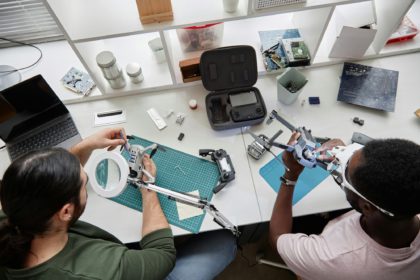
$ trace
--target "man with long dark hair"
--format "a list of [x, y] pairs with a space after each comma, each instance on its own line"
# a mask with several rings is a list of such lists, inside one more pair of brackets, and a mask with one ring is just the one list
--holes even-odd
[[[196, 267], [203, 279], [211, 279], [227, 266], [235, 256], [236, 248], [233, 236], [225, 230], [195, 238], [180, 250], [179, 263], [168, 277], [175, 264], [176, 254], [172, 232], [162, 210], [156, 193], [142, 188], [143, 220], [141, 231], [142, 239], [140, 243], [141, 250], [130, 250], [115, 237], [101, 229], [78, 220], [83, 211], [87, 201], [86, 186], [88, 179], [83, 167], [93, 150], [103, 148], [110, 150], [125, 143], [126, 139], [120, 139], [121, 128], [103, 130], [87, 138], [72, 148], [71, 152], [58, 148], [53, 148], [29, 153], [17, 159], [7, 168], [0, 186], [0, 198], [3, 211], [0, 211], [0, 279], [176, 279], [198, 279], [189, 277], [189, 267]], [[147, 155], [143, 162], [146, 169], [152, 176], [156, 176], [156, 166]], [[206, 268], [200, 269], [201, 264], [207, 264]]]
[[[290, 269], [303, 279], [368, 279], [372, 280], [401, 279], [419, 279], [420, 265], [420, 146], [410, 141], [398, 139], [373, 140], [363, 148], [355, 151], [342, 165], [342, 174], [337, 182], [344, 191], [347, 199], [354, 210], [347, 213], [329, 222], [320, 235], [292, 234], [292, 199], [296, 181], [304, 168], [294, 160], [292, 153], [287, 152], [283, 153], [283, 161], [289, 169], [283, 176], [282, 184], [275, 203], [270, 223], [270, 236], [271, 242]], [[334, 139], [323, 146], [319, 151], [324, 151], [336, 146], [345, 146], [341, 140]], [[288, 144], [293, 144], [298, 138], [298, 134], [294, 132]]]

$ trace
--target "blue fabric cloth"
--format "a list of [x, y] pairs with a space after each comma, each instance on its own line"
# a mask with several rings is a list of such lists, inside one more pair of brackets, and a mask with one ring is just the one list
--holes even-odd
[[198, 279], [203, 280], [209, 280], [213, 279], [225, 269], [234, 259], [236, 255], [236, 240], [232, 233], [226, 230], [215, 231], [202, 233], [192, 236], [190, 240], [188, 240], [186, 244], [182, 244], [181, 248], [177, 248], [177, 255], [175, 267], [171, 273], [167, 276], [166, 280], [194, 280]]
[[[329, 176], [329, 173], [320, 167], [314, 168], [305, 168], [299, 177], [299, 178], [295, 187], [292, 203], [295, 204], [311, 191], [319, 184]], [[285, 170], [284, 165], [274, 158], [260, 169], [259, 173], [275, 192], [278, 193], [281, 184], [280, 181], [280, 177], [284, 174]], [[281, 161], [281, 154], [277, 156]]]

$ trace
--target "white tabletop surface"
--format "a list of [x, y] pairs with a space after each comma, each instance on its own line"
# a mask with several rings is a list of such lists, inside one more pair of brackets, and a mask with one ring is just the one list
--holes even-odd
[[[128, 134], [133, 134], [196, 156], [200, 148], [225, 149], [231, 157], [236, 171], [236, 179], [227, 185], [225, 189], [213, 196], [212, 203], [229, 219], [236, 224], [243, 225], [269, 220], [276, 195], [259, 174], [259, 169], [273, 157], [267, 153], [260, 161], [255, 161], [246, 154], [246, 147], [253, 139], [247, 134], [242, 134], [240, 129], [234, 129], [218, 132], [211, 129], [204, 107], [204, 101], [207, 91], [200, 85], [138, 95], [67, 105], [83, 137], [87, 136], [100, 129], [94, 126], [94, 113], [114, 109], [125, 109], [127, 114], [127, 122], [122, 124]], [[336, 101], [342, 68], [342, 64], [304, 70], [301, 71], [309, 81], [296, 103], [287, 106], [277, 102], [277, 88], [274, 75], [260, 78], [256, 85], [263, 95], [268, 112], [275, 109], [297, 127], [302, 125], [312, 129], [314, 136], [327, 136], [331, 138], [340, 138], [349, 143], [353, 132], [358, 131], [375, 138], [401, 137], [418, 142], [420, 125], [420, 119], [415, 117], [414, 111], [420, 107], [420, 96], [418, 92], [420, 85], [420, 70], [417, 65], [420, 60], [420, 53], [409, 54], [360, 62], [363, 64], [400, 71], [395, 113], [386, 113]], [[81, 219], [92, 223], [112, 233], [125, 243], [140, 240], [141, 213], [98, 196], [89, 189], [88, 205]], [[329, 177], [293, 207], [293, 215], [303, 215], [348, 207], [344, 195]], [[174, 115], [168, 121], [168, 127], [159, 131], [147, 115], [146, 110], [154, 106], [163, 117], [169, 109], [187, 114], [183, 126], [176, 125]], [[285, 131], [277, 140], [285, 143], [291, 134], [288, 130], [275, 120], [271, 125], [261, 124], [250, 128], [256, 133], [263, 133], [271, 137], [280, 127]], [[48, 77], [61, 78], [53, 75], [54, 69], [50, 69], [43, 64], [37, 73], [36, 67], [29, 72], [34, 75], [40, 73]], [[207, 214], [200, 230], [204, 231], [220, 228]], [[320, 96], [321, 105], [301, 105], [300, 101], [309, 96]], [[2, 175], [10, 162], [4, 149], [0, 153], [0, 174]], [[188, 108], [188, 102], [192, 97], [198, 101], [198, 109], [193, 111]], [[356, 116], [365, 120], [365, 125], [361, 127], [350, 120]], [[175, 235], [188, 233], [186, 231], [173, 226]], [[176, 140], [181, 131], [186, 135], [182, 141]], [[57, 91], [58, 83], [54, 82], [53, 88]], [[58, 89], [58, 95], [66, 91]]]

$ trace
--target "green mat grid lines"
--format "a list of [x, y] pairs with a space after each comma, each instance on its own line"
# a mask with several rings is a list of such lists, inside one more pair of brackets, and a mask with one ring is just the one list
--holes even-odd
[[[189, 192], [198, 190], [201, 197], [206, 198], [210, 201], [213, 194], [212, 190], [216, 185], [219, 179], [219, 171], [216, 163], [161, 145], [166, 151], [158, 150], [153, 157], [153, 159], [157, 167], [157, 172], [156, 185], [162, 187], [172, 190], [183, 192]], [[169, 223], [194, 233], [198, 233], [204, 219], [205, 213], [201, 215], [181, 220], [179, 218], [175, 201], [168, 199], [165, 195], [158, 194], [161, 206]], [[142, 202], [140, 190], [130, 184], [121, 195], [110, 199], [116, 202], [141, 212], [142, 210]], [[136, 144], [146, 147], [154, 143], [136, 136], [128, 141], [131, 145]], [[121, 153], [127, 160], [130, 155], [125, 150]]]

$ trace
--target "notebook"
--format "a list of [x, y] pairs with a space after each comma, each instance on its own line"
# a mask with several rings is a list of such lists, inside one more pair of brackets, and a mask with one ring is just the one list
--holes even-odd
[[359, 64], [345, 62], [344, 64], [338, 96], [337, 100], [353, 104], [389, 112], [393, 112], [395, 109], [395, 104], [398, 80], [398, 71], [389, 70], [385, 69], [367, 66]]
[[68, 148], [81, 141], [81, 137], [68, 110], [41, 75], [40, 74], [6, 89], [0, 92], [0, 138], [6, 143], [6, 147], [12, 161], [13, 160], [33, 150], [50, 147], [59, 147]]

